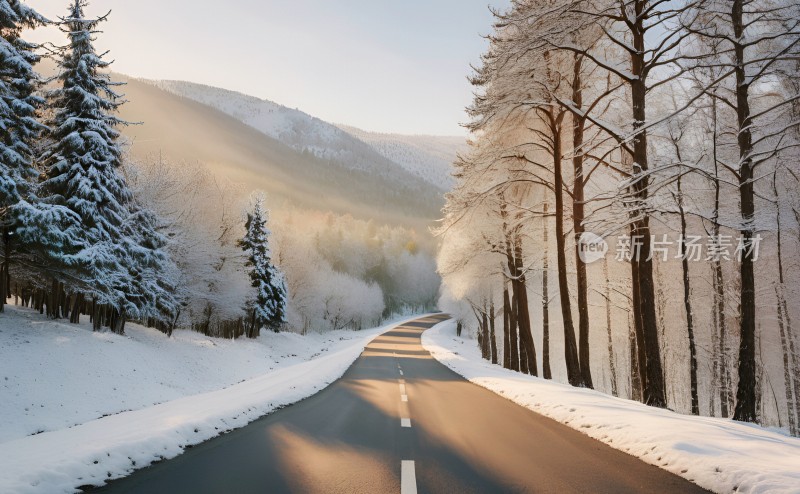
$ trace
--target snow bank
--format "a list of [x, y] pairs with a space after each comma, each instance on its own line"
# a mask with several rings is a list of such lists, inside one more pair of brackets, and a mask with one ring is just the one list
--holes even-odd
[[[13, 424], [2, 429], [9, 440], [0, 441], [0, 492], [29, 493], [74, 492], [79, 485], [102, 485], [106, 480], [120, 477], [160, 459], [176, 457], [185, 448], [244, 425], [272, 411], [312, 395], [342, 375], [370, 340], [397, 323], [362, 332], [342, 331], [304, 337], [292, 334], [267, 334], [255, 341], [225, 341], [181, 331], [171, 340], [154, 331], [132, 325], [126, 328], [127, 336], [90, 332], [85, 328], [45, 320], [31, 311], [10, 307], [9, 314], [0, 316], [0, 383], [12, 383], [22, 375], [30, 376], [17, 390], [3, 389], [2, 422]], [[30, 424], [30, 420], [17, 420], [19, 411], [12, 409], [22, 401], [30, 401], [26, 413], [37, 408], [50, 411], [33, 415], [57, 430], [17, 438]], [[115, 407], [140, 408], [93, 419], [69, 428], [61, 428], [56, 416], [66, 409], [70, 420]], [[226, 388], [183, 397], [192, 389], [213, 387], [242, 375], [252, 377]], [[146, 401], [171, 394], [182, 396], [150, 407]], [[121, 393], [100, 399], [110, 389]], [[95, 385], [100, 391], [89, 391]]]
[[640, 403], [512, 372], [482, 360], [476, 342], [455, 337], [455, 324], [451, 319], [423, 333], [422, 344], [435, 358], [472, 382], [497, 393], [522, 406], [560, 422], [618, 449], [716, 492], [765, 493], [800, 493], [800, 440], [755, 426], [723, 419], [689, 416], [646, 406]]

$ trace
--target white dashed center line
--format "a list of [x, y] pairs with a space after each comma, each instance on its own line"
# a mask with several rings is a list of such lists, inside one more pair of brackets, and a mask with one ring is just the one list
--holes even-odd
[[415, 472], [415, 461], [403, 460], [401, 462], [401, 494], [416, 494], [417, 490]]
[[[401, 460], [401, 494], [417, 494], [417, 489], [415, 467], [415, 462], [411, 460]], [[401, 397], [401, 402], [408, 402], [408, 397], [406, 393], [406, 388], [403, 370], [398, 361], [397, 365], [398, 371], [401, 378], [398, 379]], [[411, 428], [411, 418], [400, 418], [402, 428]], [[407, 412], [407, 406], [405, 406], [406, 410]]]

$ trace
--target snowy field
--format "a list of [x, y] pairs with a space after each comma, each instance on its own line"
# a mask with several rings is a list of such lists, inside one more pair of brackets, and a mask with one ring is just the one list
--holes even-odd
[[687, 479], [707, 489], [722, 493], [800, 493], [800, 440], [755, 426], [723, 419], [688, 416], [645, 406], [637, 402], [617, 398], [591, 390], [577, 388], [509, 371], [481, 359], [476, 341], [455, 337], [455, 324], [451, 319], [423, 333], [422, 344], [435, 358], [472, 382], [497, 393], [521, 405], [573, 428], [618, 449]]
[[341, 376], [371, 339], [397, 323], [362, 332], [340, 331], [304, 336], [287, 333], [265, 333], [256, 340], [229, 341], [209, 338], [190, 331], [176, 331], [171, 339], [159, 332], [129, 323], [124, 336], [104, 332], [94, 333], [88, 323], [79, 326], [50, 321], [32, 310], [8, 306], [0, 320], [0, 493], [73, 492], [80, 485], [98, 485], [158, 460], [179, 455], [184, 448], [246, 424], [274, 410], [310, 396]]

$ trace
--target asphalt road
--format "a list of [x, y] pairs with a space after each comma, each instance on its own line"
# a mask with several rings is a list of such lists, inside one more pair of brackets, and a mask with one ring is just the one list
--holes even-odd
[[244, 427], [190, 449], [174, 459], [158, 463], [92, 492], [157, 494], [250, 493], [461, 493], [551, 492], [556, 493], [686, 493], [707, 492], [685, 480], [614, 449], [554, 421], [534, 413], [469, 382], [433, 359], [420, 345], [421, 331], [447, 318], [436, 315], [401, 325], [375, 339], [340, 380], [308, 399], [260, 419]]

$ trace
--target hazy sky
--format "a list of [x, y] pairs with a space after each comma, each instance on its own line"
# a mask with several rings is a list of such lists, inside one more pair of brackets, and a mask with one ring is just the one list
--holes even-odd
[[[487, 43], [479, 36], [490, 33], [492, 19], [487, 6], [506, 7], [510, 0], [95, 0], [88, 6], [87, 16], [113, 11], [97, 40], [97, 48], [110, 51], [116, 71], [145, 78], [186, 80], [231, 89], [297, 108], [320, 118], [373, 131], [428, 134], [464, 134], [458, 124], [466, 120], [463, 108], [471, 101], [471, 89], [466, 80], [471, 62], [476, 64]], [[70, 0], [27, 0], [28, 4], [53, 21], [65, 13]], [[63, 35], [52, 28], [38, 30], [26, 36], [31, 40], [63, 43]]]

